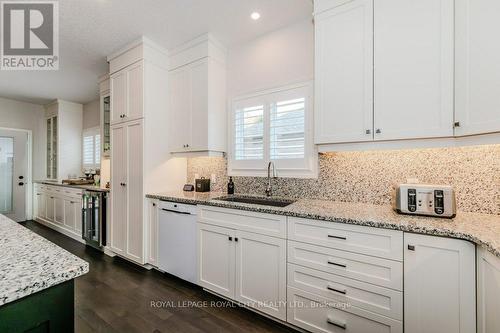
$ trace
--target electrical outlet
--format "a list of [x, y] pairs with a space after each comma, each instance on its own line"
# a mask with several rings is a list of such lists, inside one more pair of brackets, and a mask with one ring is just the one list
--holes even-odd
[[216, 184], [217, 183], [217, 179], [216, 174], [211, 174], [211, 182], [212, 184]]
[[194, 177], [195, 181], [196, 179], [200, 179], [200, 177], [198, 173], [195, 173]]

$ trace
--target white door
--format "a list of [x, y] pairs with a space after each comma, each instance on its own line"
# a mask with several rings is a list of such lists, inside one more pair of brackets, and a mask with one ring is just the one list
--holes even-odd
[[237, 231], [235, 239], [236, 247], [236, 272], [235, 299], [281, 320], [286, 320], [286, 240], [247, 232]]
[[322, 13], [315, 17], [316, 47], [315, 102], [315, 144], [346, 142], [369, 141], [373, 139], [373, 6], [373, 0], [354, 0]]
[[455, 239], [404, 233], [404, 313], [405, 333], [471, 333], [475, 332], [476, 322], [475, 246], [469, 242]]
[[133, 120], [142, 118], [144, 114], [144, 107], [143, 103], [144, 99], [144, 69], [143, 64], [144, 63], [140, 62], [127, 68], [127, 88], [128, 106], [126, 115], [125, 120]]
[[117, 123], [123, 121], [124, 117], [127, 113], [127, 106], [128, 102], [127, 93], [127, 71], [123, 70], [113, 75], [110, 80], [111, 94], [111, 124]]
[[208, 76], [209, 70], [208, 57], [190, 65], [191, 81], [191, 97], [192, 101], [191, 118], [191, 126], [190, 139], [188, 143], [188, 150], [197, 151], [208, 150], [208, 128], [211, 120], [207, 118], [209, 114], [208, 105], [208, 99], [209, 87]]
[[477, 278], [478, 302], [477, 307], [478, 319], [477, 323], [478, 333], [495, 333], [500, 332], [500, 258], [497, 257], [483, 248], [478, 248], [477, 255], [478, 262], [477, 265]]
[[66, 228], [72, 231], [75, 231], [77, 221], [76, 216], [77, 212], [75, 208], [76, 201], [73, 200], [75, 199], [68, 198], [64, 198], [64, 224]]
[[127, 211], [127, 197], [124, 185], [126, 181], [127, 172], [126, 129], [126, 125], [117, 125], [111, 127], [111, 144], [112, 148], [111, 153], [111, 214], [110, 237], [110, 246], [115, 253], [124, 254], [126, 245]]
[[235, 243], [234, 239], [235, 235], [235, 230], [199, 223], [198, 224], [198, 244], [199, 248], [198, 263], [198, 267], [199, 285], [229, 298], [234, 298], [235, 292]]
[[21, 131], [0, 129], [0, 214], [5, 215], [13, 220], [18, 222], [26, 220], [26, 202], [27, 196], [28, 166], [27, 150], [28, 136], [27, 132]]
[[456, 92], [455, 121], [459, 124], [455, 129], [456, 136], [495, 132], [500, 131], [500, 51], [500, 43], [497, 42], [500, 29], [500, 1], [490, 0], [456, 0]]
[[191, 89], [191, 66], [187, 65], [169, 72], [170, 86], [169, 92], [170, 106], [169, 110], [170, 114], [169, 150], [173, 152], [181, 152], [187, 150], [187, 145], [191, 140], [192, 125], [191, 110], [192, 106]]
[[127, 204], [125, 207], [127, 216], [126, 241], [126, 256], [140, 264], [145, 264], [144, 247], [144, 216], [143, 212], [145, 201], [143, 190], [143, 125], [142, 121], [127, 122], [126, 151], [126, 156], [127, 172], [124, 183], [124, 187], [127, 197]]
[[55, 216], [54, 221], [62, 226], [64, 226], [64, 199], [61, 197], [55, 197], [54, 201], [55, 209]]
[[376, 0], [374, 4], [374, 118], [375, 140], [389, 140], [453, 136], [454, 92], [454, 0]]

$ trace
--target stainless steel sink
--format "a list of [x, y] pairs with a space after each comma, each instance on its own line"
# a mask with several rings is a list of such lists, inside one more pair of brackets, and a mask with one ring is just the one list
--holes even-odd
[[254, 197], [232, 196], [230, 197], [226, 197], [214, 198], [217, 200], [229, 202], [233, 202], [250, 204], [263, 205], [277, 207], [285, 207], [295, 202], [294, 200], [276, 199], [270, 198]]

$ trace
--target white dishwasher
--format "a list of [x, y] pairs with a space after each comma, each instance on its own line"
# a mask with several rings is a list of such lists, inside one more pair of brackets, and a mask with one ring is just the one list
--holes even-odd
[[159, 205], [158, 265], [161, 270], [185, 280], [193, 283], [197, 283], [197, 238], [196, 213], [196, 206], [172, 202], [162, 201]]

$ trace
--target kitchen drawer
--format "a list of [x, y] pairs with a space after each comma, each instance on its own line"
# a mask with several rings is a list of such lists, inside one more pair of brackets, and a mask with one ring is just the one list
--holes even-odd
[[331, 222], [296, 218], [288, 218], [288, 238], [297, 241], [348, 251], [389, 259], [403, 261], [403, 232], [399, 231]]
[[402, 322], [361, 309], [354, 306], [344, 306], [344, 304], [333, 302], [323, 297], [293, 288], [288, 286], [288, 302], [287, 321], [292, 324], [312, 332], [319, 332], [323, 333], [328, 332], [336, 333], [340, 332], [353, 333], [403, 333], [403, 327]]
[[403, 281], [402, 277], [403, 271], [403, 265], [401, 262], [378, 258], [339, 250], [302, 243], [292, 241], [288, 241], [288, 262], [292, 263], [357, 280], [374, 284], [380, 286], [402, 291]]
[[199, 206], [198, 211], [198, 221], [204, 223], [245, 231], [252, 232], [275, 237], [286, 238], [286, 217], [284, 216], [246, 211], [216, 207], [206, 206]]
[[62, 188], [65, 195], [67, 195], [77, 197], [81, 197], [83, 193], [83, 190], [78, 188], [72, 188], [64, 187]]
[[288, 286], [292, 287], [316, 294], [329, 299], [348, 303], [356, 307], [398, 320], [403, 320], [403, 293], [386, 288], [380, 287], [370, 284], [304, 267], [292, 264], [288, 264]]

